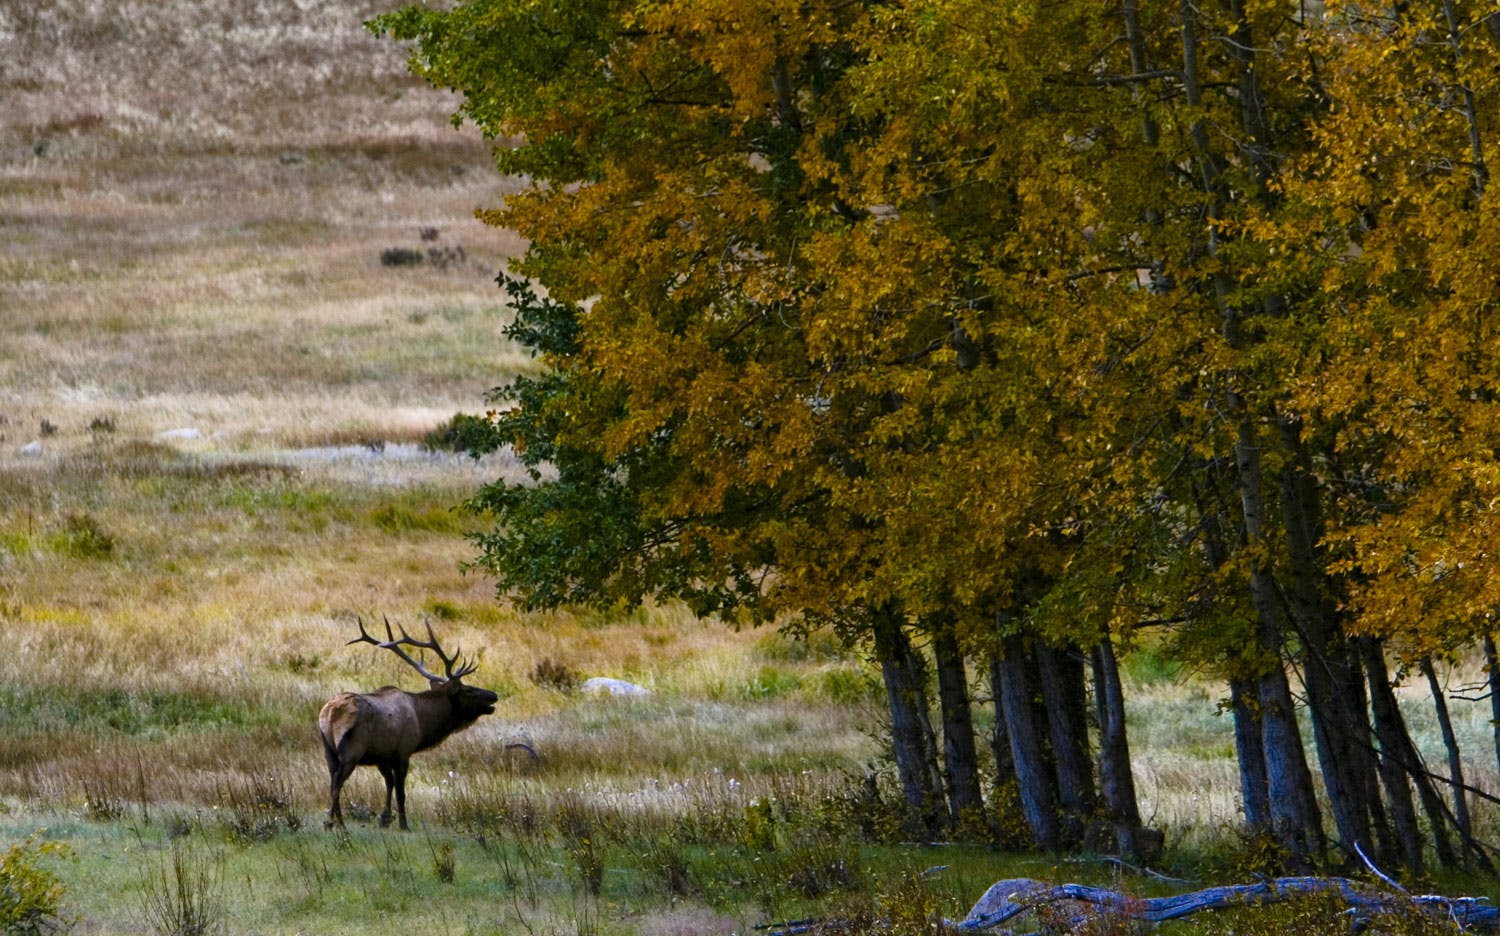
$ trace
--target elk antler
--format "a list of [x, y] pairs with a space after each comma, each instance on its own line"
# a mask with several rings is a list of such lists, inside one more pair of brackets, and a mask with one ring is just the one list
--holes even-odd
[[[380, 641], [366, 631], [361, 618], [356, 617], [361, 635], [349, 641], [346, 645], [362, 642], [390, 650], [434, 684], [448, 680], [458, 679], [477, 670], [477, 663], [462, 660], [457, 651], [451, 656], [445, 654], [433, 632], [429, 620], [424, 616], [423, 620], [428, 634], [428, 641], [422, 641], [412, 638], [399, 624], [400, 638], [396, 637], [388, 618], [383, 615], [388, 641]], [[435, 652], [444, 664], [445, 676], [439, 677], [429, 672], [418, 660], [414, 659], [402, 649], [402, 645]]]

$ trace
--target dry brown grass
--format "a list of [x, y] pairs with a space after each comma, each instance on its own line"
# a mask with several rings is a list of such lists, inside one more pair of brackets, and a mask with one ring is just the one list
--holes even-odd
[[[855, 759], [868, 743], [854, 719], [792, 697], [745, 710], [759, 675], [755, 634], [734, 634], [666, 608], [621, 615], [521, 615], [496, 602], [488, 582], [458, 571], [472, 551], [459, 534], [473, 521], [451, 511], [479, 482], [517, 470], [503, 455], [477, 462], [412, 446], [456, 411], [481, 410], [484, 392], [534, 363], [501, 336], [507, 314], [494, 276], [524, 245], [472, 217], [516, 186], [492, 172], [489, 143], [448, 121], [456, 100], [409, 77], [401, 48], [368, 35], [361, 22], [391, 5], [382, 0], [166, 1], [149, 5], [63, 0], [47, 4], [0, 3], [0, 340], [0, 725], [0, 797], [40, 808], [103, 814], [146, 804], [218, 805], [227, 790], [269, 774], [288, 784], [300, 809], [321, 808], [323, 764], [310, 725], [332, 691], [413, 681], [394, 660], [344, 647], [357, 616], [388, 615], [410, 627], [430, 613], [446, 639], [483, 654], [482, 679], [508, 696], [502, 713], [418, 767], [413, 808], [425, 812], [446, 769], [486, 769], [503, 742], [524, 737], [546, 754], [545, 784], [640, 787], [652, 779], [734, 769], [791, 770], [809, 736]], [[657, 692], [651, 703], [625, 708], [546, 690], [528, 677], [543, 658], [582, 673], [634, 678]], [[439, 250], [446, 263], [383, 264], [386, 249]], [[376, 781], [359, 780], [352, 794], [373, 799]], [[814, 676], [825, 662], [793, 667]], [[685, 699], [720, 699], [700, 710]]]
[[[180, 0], [138, 7], [80, 0], [46, 5], [6, 4], [0, 11], [0, 85], [0, 230], [8, 246], [0, 257], [0, 411], [3, 458], [31, 441], [64, 450], [88, 439], [87, 425], [102, 418], [139, 437], [191, 426], [220, 447], [294, 446], [361, 436], [409, 438], [460, 408], [474, 408], [497, 377], [529, 363], [499, 337], [504, 312], [493, 277], [520, 245], [513, 235], [481, 226], [472, 209], [497, 202], [511, 186], [489, 170], [489, 144], [447, 122], [455, 101], [410, 79], [400, 48], [366, 34], [360, 23], [388, 3], [204, 3]], [[382, 249], [463, 248], [465, 260], [443, 268], [382, 266]], [[422, 228], [437, 229], [437, 241], [421, 241]], [[41, 438], [43, 419], [57, 432]]]

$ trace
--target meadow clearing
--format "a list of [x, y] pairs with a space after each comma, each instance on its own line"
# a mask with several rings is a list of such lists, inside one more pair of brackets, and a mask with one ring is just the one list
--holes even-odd
[[[517, 469], [501, 454], [477, 461], [422, 445], [453, 413], [482, 411], [484, 391], [534, 364], [501, 336], [507, 313], [494, 277], [525, 245], [472, 216], [521, 184], [493, 173], [489, 142], [448, 122], [455, 101], [407, 76], [401, 49], [360, 27], [383, 3], [164, 0], [153, 4], [0, 1], [0, 724], [0, 844], [38, 834], [71, 850], [43, 861], [62, 881], [62, 910], [86, 933], [188, 932], [193, 919], [226, 933], [726, 933], [814, 912], [896, 917], [920, 930], [934, 911], [956, 917], [997, 877], [1118, 881], [1118, 868], [967, 847], [929, 848], [882, 840], [880, 802], [860, 798], [866, 773], [884, 771], [878, 674], [859, 653], [820, 636], [805, 642], [696, 620], [678, 607], [525, 615], [497, 599], [485, 578], [462, 572], [472, 518], [455, 509], [479, 482]], [[501, 693], [499, 712], [413, 763], [410, 835], [374, 827], [379, 776], [360, 770], [346, 792], [358, 817], [345, 836], [322, 831], [327, 779], [313, 725], [319, 705], [335, 691], [415, 681], [391, 655], [344, 646], [357, 624], [384, 615], [410, 627], [429, 617], [445, 641], [481, 658], [473, 682]], [[1237, 795], [1229, 720], [1213, 716], [1219, 688], [1140, 653], [1126, 660], [1143, 812], [1169, 835], [1168, 865], [1207, 878], [1234, 873], [1230, 847]], [[1486, 704], [1455, 702], [1475, 785], [1495, 791]], [[633, 702], [582, 695], [572, 684], [595, 674], [637, 681], [653, 694]], [[1436, 751], [1435, 725], [1422, 695], [1410, 698], [1413, 730]], [[1128, 885], [1154, 894], [1174, 885], [1133, 877]], [[540, 763], [504, 745], [530, 743]]]

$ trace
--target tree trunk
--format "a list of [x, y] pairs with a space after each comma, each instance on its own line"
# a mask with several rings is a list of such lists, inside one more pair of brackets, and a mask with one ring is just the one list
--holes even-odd
[[997, 791], [1015, 780], [1015, 768], [1011, 753], [1009, 736], [1001, 702], [1002, 682], [999, 653], [991, 653], [989, 660], [990, 689], [995, 713], [993, 727], [990, 737], [990, 745], [995, 767], [994, 786]]
[[1142, 827], [1133, 775], [1126, 728], [1122, 688], [1116, 659], [1110, 637], [1106, 634], [1092, 652], [1091, 658], [1100, 731], [1099, 755], [1098, 759], [1101, 791], [1114, 833], [1116, 850], [1121, 856], [1150, 859], [1156, 849], [1143, 849]]
[[[1500, 766], [1500, 655], [1492, 635], [1486, 635], [1483, 640], [1483, 646], [1486, 662], [1486, 670], [1490, 701], [1493, 744], [1498, 766]], [[1494, 18], [1500, 21], [1500, 13]]]
[[[1253, 682], [1243, 675], [1233, 675], [1230, 680], [1229, 690], [1242, 803], [1247, 829], [1254, 833], [1269, 831], [1271, 826], [1269, 791], [1259, 710], [1255, 703], [1256, 691]], [[1209, 568], [1217, 572], [1228, 559], [1228, 548], [1225, 541], [1221, 512], [1218, 501], [1196, 485], [1194, 496], [1200, 512], [1200, 526]], [[1231, 673], [1242, 673], [1248, 668], [1238, 652], [1231, 650], [1228, 665]]]
[[1400, 737], [1404, 730], [1394, 694], [1390, 685], [1383, 654], [1378, 643], [1370, 638], [1356, 638], [1358, 643], [1368, 682], [1376, 736], [1380, 748], [1379, 771], [1385, 787], [1402, 863], [1412, 875], [1421, 874], [1423, 869], [1423, 846], [1407, 773], [1401, 762], [1402, 745]]
[[1376, 776], [1375, 762], [1368, 756], [1369, 744], [1368, 717], [1363, 707], [1351, 707], [1351, 701], [1364, 695], [1350, 690], [1360, 684], [1360, 669], [1350, 666], [1346, 639], [1337, 622], [1330, 587], [1316, 552], [1323, 528], [1318, 485], [1311, 472], [1310, 459], [1297, 422], [1286, 416], [1278, 417], [1281, 441], [1289, 456], [1279, 480], [1291, 589], [1285, 600], [1302, 639], [1304, 678], [1319, 764], [1340, 844], [1351, 861], [1361, 851], [1368, 855], [1373, 847], [1368, 777]]
[[[1306, 865], [1322, 849], [1323, 837], [1310, 774], [1301, 743], [1290, 690], [1281, 656], [1285, 634], [1278, 607], [1278, 591], [1268, 558], [1258, 556], [1250, 564], [1250, 598], [1258, 620], [1258, 641], [1262, 668], [1256, 679], [1255, 699], [1258, 706], [1272, 831], [1296, 863]], [[1238, 387], [1232, 383], [1226, 393], [1226, 408], [1238, 422], [1238, 437], [1234, 445], [1234, 470], [1246, 547], [1259, 552], [1267, 545], [1264, 518], [1264, 478], [1260, 443], [1256, 436], [1256, 421]], [[1231, 2], [1236, 21], [1234, 38], [1224, 45], [1240, 65], [1241, 126], [1251, 143], [1251, 163], [1260, 184], [1256, 197], [1264, 195], [1265, 126], [1252, 62], [1241, 58], [1251, 52], [1238, 2]], [[1187, 129], [1203, 188], [1210, 196], [1206, 250], [1212, 256], [1218, 255], [1219, 225], [1228, 199], [1220, 157], [1211, 149], [1207, 127], [1197, 119]], [[1191, 109], [1203, 107], [1203, 83], [1199, 71], [1198, 7], [1192, 0], [1181, 0], [1180, 21], [1183, 60], [1182, 79], [1184, 100]], [[1234, 286], [1227, 271], [1219, 268], [1210, 277], [1224, 341], [1231, 349], [1240, 350], [1245, 342], [1241, 327], [1242, 311], [1228, 300]], [[1254, 101], [1244, 101], [1247, 89]]]
[[1052, 772], [1043, 752], [1040, 730], [1033, 715], [1031, 686], [1028, 678], [1026, 654], [1021, 638], [1012, 636], [1003, 639], [998, 667], [1000, 675], [1000, 701], [1011, 750], [1023, 812], [1036, 846], [1051, 851], [1059, 850], [1062, 841], [1055, 804]]
[[1038, 670], [1041, 696], [1046, 713], [1047, 732], [1051, 748], [1065, 843], [1075, 846], [1084, 842], [1088, 823], [1094, 812], [1095, 794], [1087, 747], [1086, 713], [1079, 710], [1078, 698], [1083, 692], [1081, 668], [1070, 664], [1065, 651], [1038, 643], [1033, 650]]
[[983, 814], [983, 802], [979, 778], [977, 754], [965, 660], [950, 622], [940, 622], [934, 630], [933, 650], [936, 662], [943, 735], [943, 761], [950, 817], [956, 822], [966, 818], [978, 820]]
[[1427, 679], [1447, 756], [1453, 800], [1452, 817], [1463, 847], [1466, 860], [1471, 857], [1481, 865], [1490, 865], [1488, 857], [1473, 837], [1471, 820], [1460, 751], [1443, 690], [1430, 657], [1424, 657], [1419, 665]]
[[888, 608], [876, 612], [873, 628], [875, 651], [880, 663], [890, 712], [892, 748], [903, 797], [914, 826], [910, 832], [925, 839], [938, 838], [942, 831], [938, 808], [941, 798], [933, 783], [936, 767], [926, 712], [925, 674], [921, 659], [915, 652], [896, 614]]
[[[1323, 848], [1322, 831], [1310, 773], [1303, 750], [1290, 688], [1280, 654], [1285, 636], [1278, 609], [1278, 591], [1267, 562], [1257, 558], [1250, 568], [1250, 597], [1259, 622], [1259, 645], [1269, 662], [1256, 681], [1273, 832], [1296, 863], [1307, 863]], [[1251, 421], [1243, 416], [1235, 449], [1237, 484], [1241, 499], [1245, 534], [1252, 550], [1265, 541], [1261, 457]]]
[[1263, 745], [1263, 733], [1260, 716], [1255, 702], [1256, 694], [1254, 681], [1243, 678], [1235, 678], [1230, 681], [1231, 707], [1234, 720], [1234, 733], [1243, 807], [1247, 826], [1252, 831], [1271, 831], [1271, 810], [1269, 796], [1269, 783]]
[[1448, 830], [1450, 815], [1413, 741], [1397, 706], [1385, 666], [1383, 651], [1378, 641], [1370, 639], [1372, 649], [1369, 659], [1372, 666], [1378, 666], [1386, 692], [1390, 695], [1390, 708], [1394, 715], [1392, 727], [1392, 739], [1397, 760], [1410, 777], [1432, 828], [1434, 847], [1440, 863], [1446, 866], [1455, 866], [1458, 862]]

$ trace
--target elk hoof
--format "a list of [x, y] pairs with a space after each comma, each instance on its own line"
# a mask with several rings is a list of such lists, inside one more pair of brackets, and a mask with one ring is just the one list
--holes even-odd
[[393, 819], [390, 813], [383, 813], [379, 818], [379, 826], [382, 828], [388, 827]]

